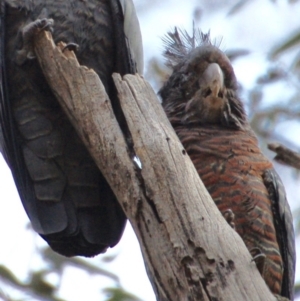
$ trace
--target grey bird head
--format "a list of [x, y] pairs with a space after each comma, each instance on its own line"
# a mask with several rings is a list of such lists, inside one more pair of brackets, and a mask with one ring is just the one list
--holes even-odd
[[212, 44], [209, 34], [204, 34], [200, 31], [194, 32], [192, 38], [185, 32], [175, 29], [174, 33], [169, 33], [164, 40], [166, 47], [164, 54], [167, 60], [167, 65], [173, 69], [173, 73], [159, 92], [162, 98], [162, 102], [166, 112], [172, 123], [196, 123], [203, 124], [220, 125], [232, 128], [243, 129], [246, 123], [246, 117], [243, 106], [238, 96], [237, 89], [237, 81], [231, 64], [227, 56], [216, 46]]

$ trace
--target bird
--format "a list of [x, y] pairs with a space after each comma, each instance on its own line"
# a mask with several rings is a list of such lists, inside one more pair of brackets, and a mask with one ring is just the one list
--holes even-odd
[[205, 34], [199, 30], [194, 29], [192, 35], [183, 30], [175, 28], [174, 32], [170, 32], [163, 38], [165, 45], [164, 54], [167, 66], [171, 69], [170, 76], [164, 83], [159, 92], [164, 110], [170, 122], [196, 169], [202, 181], [221, 213], [241, 237], [257, 265], [258, 269], [270, 290], [280, 300], [293, 300], [293, 291], [295, 272], [295, 241], [292, 216], [283, 185], [271, 162], [265, 157], [259, 147], [257, 138], [251, 128], [241, 99], [239, 95], [238, 83], [230, 60], [217, 44], [212, 41], [209, 33]]
[[43, 74], [33, 51], [33, 37], [42, 30], [51, 31], [55, 42], [65, 42], [69, 48], [75, 50], [79, 63], [93, 69], [99, 76], [111, 100], [114, 111], [124, 133], [126, 133], [126, 124], [120, 110], [116, 92], [111, 75], [114, 71], [123, 75], [129, 73], [143, 73], [143, 51], [140, 27], [132, 0], [2, 0], [0, 4], [0, 66], [1, 70], [0, 83], [0, 149], [4, 158], [11, 170], [21, 201], [34, 229], [49, 245], [53, 250], [65, 256], [82, 256], [91, 257], [104, 252], [118, 243], [123, 233], [127, 219], [111, 188], [99, 170], [68, 119], [60, 107]]

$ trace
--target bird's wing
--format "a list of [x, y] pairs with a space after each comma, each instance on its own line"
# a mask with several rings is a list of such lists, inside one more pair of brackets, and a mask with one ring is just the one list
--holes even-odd
[[[55, 205], [47, 208], [39, 204], [36, 200], [35, 192], [31, 183], [29, 175], [23, 159], [23, 155], [17, 142], [17, 138], [15, 122], [13, 119], [12, 107], [9, 98], [6, 74], [5, 57], [5, 8], [5, 2], [1, 0], [0, 42], [0, 65], [1, 71], [0, 86], [1, 90], [0, 101], [0, 139], [1, 151], [5, 159], [11, 170], [17, 187], [25, 209], [34, 228], [39, 233], [46, 233], [50, 231], [66, 228], [65, 209], [61, 203]], [[52, 216], [50, 215], [56, 216], [56, 220], [53, 221], [41, 218], [43, 216]]]
[[293, 224], [293, 220], [289, 205], [287, 201], [285, 190], [282, 182], [280, 178], [274, 169], [268, 169], [264, 174], [264, 182], [267, 188], [271, 198], [272, 202], [272, 207], [275, 229], [276, 227], [277, 238], [282, 256], [283, 259], [284, 269], [282, 289], [281, 295], [293, 300], [294, 285], [295, 263], [296, 258], [295, 245], [295, 240]]
[[2, 1], [0, 4], [0, 72], [0, 128], [0, 150], [6, 161], [9, 162], [9, 153], [10, 155], [9, 146], [4, 142], [10, 139], [5, 139], [7, 135], [11, 135], [8, 126], [8, 131], [5, 130], [6, 124], [8, 124], [7, 119], [5, 112], [10, 111], [6, 102], [5, 101], [8, 92], [7, 89], [5, 70], [5, 59], [4, 55], [5, 39], [5, 28], [4, 24], [5, 18], [5, 3]]
[[120, 0], [123, 12], [124, 18], [124, 31], [128, 44], [130, 51], [130, 55], [136, 66], [136, 70], [139, 74], [143, 74], [143, 56], [142, 37], [139, 22], [136, 13], [134, 5], [132, 0]]
[[116, 45], [117, 51], [117, 56], [116, 71], [123, 75], [129, 73], [143, 73], [143, 54], [142, 39], [141, 35], [139, 22], [136, 13], [134, 5], [132, 0], [111, 0], [112, 17], [114, 24]]
[[[0, 120], [3, 120], [3, 100], [7, 91], [6, 92], [5, 76], [5, 72], [4, 74], [5, 69], [4, 62], [5, 64], [4, 55], [4, 31], [5, 5], [3, 1], [0, 4]], [[0, 151], [3, 155], [5, 157], [6, 161], [8, 160], [7, 155], [7, 151], [5, 150], [4, 143], [4, 137], [3, 128], [2, 130], [3, 125], [4, 124], [0, 123]]]
[[[5, 65], [6, 61], [5, 44], [6, 46], [5, 28], [6, 22], [5, 17], [7, 8], [4, 1], [0, 1], [0, 111], [0, 139], [1, 151], [12, 172], [21, 200], [34, 229], [48, 242], [53, 249], [62, 254], [68, 256], [80, 255], [89, 256], [93, 256], [104, 251], [109, 247], [114, 246], [121, 238], [126, 222], [126, 218], [107, 182], [95, 167], [89, 177], [93, 177], [94, 181], [98, 180], [99, 200], [99, 204], [77, 206], [72, 200], [69, 189], [64, 189], [63, 194], [60, 200], [54, 201], [50, 200], [44, 201], [37, 199], [33, 181], [29, 174], [28, 161], [25, 165], [24, 156], [24, 152], [29, 149], [19, 140], [20, 136], [12, 110], [12, 105], [9, 98], [7, 71]], [[34, 160], [27, 157], [30, 161], [31, 168], [36, 169], [44, 164], [51, 164], [56, 165], [55, 160], [40, 160], [39, 165], [36, 165]], [[78, 194], [76, 198], [83, 202], [91, 196], [87, 193], [84, 195]], [[23, 73], [22, 84], [26, 87], [26, 78]], [[59, 189], [63, 189], [65, 178], [59, 184]], [[53, 189], [50, 185], [47, 192], [53, 193]], [[42, 171], [35, 171], [34, 175], [39, 175]], [[33, 154], [32, 158], [38, 158], [37, 154]], [[65, 177], [64, 170], [61, 177]], [[74, 173], [74, 178], [78, 175]]]

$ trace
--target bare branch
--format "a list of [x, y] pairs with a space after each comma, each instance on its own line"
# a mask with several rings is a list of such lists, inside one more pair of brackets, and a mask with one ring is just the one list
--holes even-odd
[[270, 143], [269, 145], [268, 143], [268, 148], [276, 153], [276, 155], [274, 159], [275, 160], [280, 163], [286, 165], [293, 167], [300, 170], [300, 154], [295, 152], [284, 146], [278, 143]]
[[137, 169], [130, 157], [126, 143], [112, 110], [110, 102], [102, 84], [95, 72], [79, 65], [74, 55], [67, 50], [62, 54], [62, 45], [56, 48], [49, 33], [42, 33], [36, 40], [36, 52], [43, 71], [56, 96], [115, 193], [134, 229], [141, 247], [149, 277], [159, 301], [184, 300], [225, 300], [266, 301], [275, 299], [266, 286], [240, 236], [227, 224], [204, 187], [191, 161], [182, 146], [158, 102], [156, 95], [148, 83], [138, 75], [127, 75], [122, 79], [117, 73], [113, 76], [133, 141], [134, 149], [142, 164], [142, 169]]

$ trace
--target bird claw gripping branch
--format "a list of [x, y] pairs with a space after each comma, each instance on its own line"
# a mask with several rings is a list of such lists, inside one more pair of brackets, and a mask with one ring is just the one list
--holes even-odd
[[235, 224], [235, 216], [231, 209], [228, 209], [223, 212], [222, 213], [223, 216], [227, 222], [231, 227], [234, 231], [236, 229]]
[[45, 30], [52, 32], [53, 32], [53, 23], [54, 23], [53, 19], [49, 19], [43, 18], [45, 19], [38, 19], [24, 26], [21, 30], [19, 34], [20, 44], [22, 45], [21, 49], [16, 51], [16, 56], [15, 60], [18, 65], [22, 65], [27, 60], [31, 60], [36, 58], [34, 53], [33, 44], [33, 37], [42, 31]]

